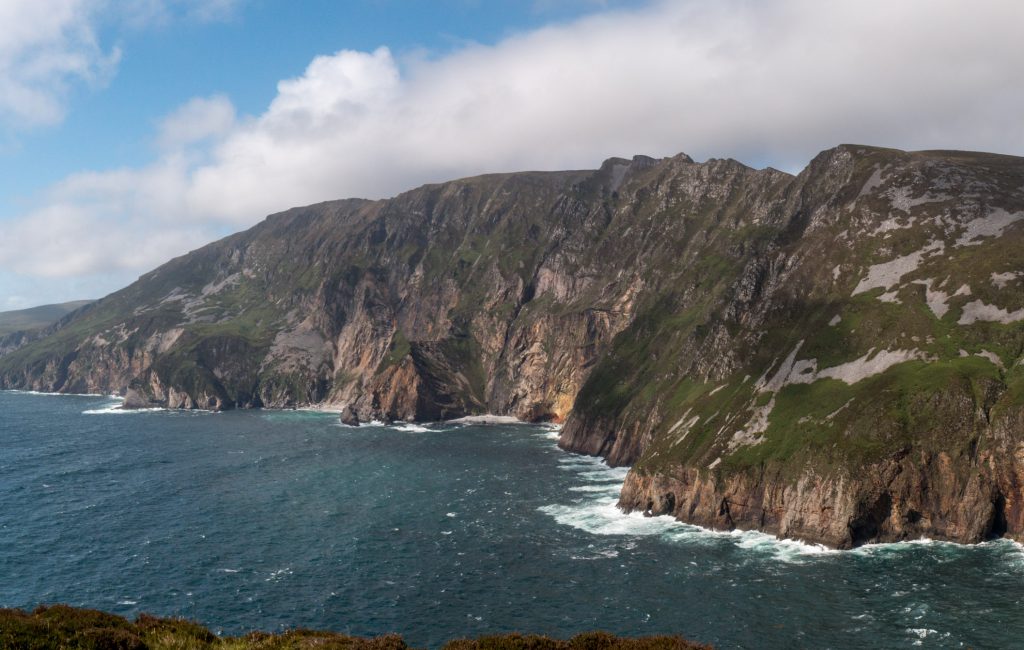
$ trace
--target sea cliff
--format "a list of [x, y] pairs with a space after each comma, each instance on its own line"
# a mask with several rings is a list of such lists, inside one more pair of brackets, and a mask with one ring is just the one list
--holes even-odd
[[345, 410], [351, 421], [448, 419], [491, 412], [531, 421], [564, 421], [560, 446], [632, 467], [620, 505], [716, 528], [754, 528], [840, 547], [926, 536], [970, 543], [1001, 534], [1024, 538], [1022, 468], [1024, 443], [1024, 158], [965, 152], [915, 152], [843, 144], [821, 153], [797, 176], [727, 160], [612, 158], [596, 170], [491, 175], [425, 186], [384, 201], [338, 200], [272, 215], [259, 225], [171, 261], [130, 285], [40, 331], [0, 339], [0, 387], [63, 392], [121, 393], [129, 407], [230, 408], [328, 405]]

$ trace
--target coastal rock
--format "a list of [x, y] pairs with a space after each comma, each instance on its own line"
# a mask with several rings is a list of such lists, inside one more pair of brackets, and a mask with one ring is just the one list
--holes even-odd
[[671, 477], [634, 471], [627, 476], [619, 501], [620, 508], [653, 516], [667, 515], [692, 524], [718, 530], [759, 530], [777, 535], [838, 548], [850, 548], [867, 543], [895, 542], [924, 538], [969, 543], [985, 541], [1024, 528], [1024, 512], [1011, 496], [1018, 494], [1024, 468], [1019, 459], [1024, 457], [1024, 448], [1018, 447], [1011, 466], [992, 471], [996, 460], [988, 455], [969, 471], [942, 452], [935, 455], [920, 453], [892, 459], [867, 467], [861, 476], [823, 476], [807, 471], [792, 481], [784, 467], [766, 468], [763, 472], [726, 475], [686, 469]]
[[346, 405], [340, 413], [340, 419], [341, 423], [350, 426], [358, 426], [360, 422], [357, 415], [350, 405]]

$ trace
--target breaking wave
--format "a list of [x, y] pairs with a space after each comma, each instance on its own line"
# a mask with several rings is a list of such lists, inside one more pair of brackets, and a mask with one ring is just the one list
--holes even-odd
[[28, 395], [43, 396], [74, 397], [108, 397], [102, 394], [80, 393], [70, 393], [50, 392], [27, 390], [6, 389], [0, 392], [20, 394]]
[[680, 522], [668, 516], [648, 517], [639, 512], [623, 513], [617, 505], [623, 481], [629, 468], [611, 468], [600, 459], [590, 456], [567, 456], [558, 459], [558, 468], [574, 474], [577, 484], [568, 489], [579, 496], [571, 502], [541, 506], [539, 510], [553, 518], [557, 522], [595, 535], [641, 537], [656, 536], [669, 543], [699, 545], [726, 544], [785, 562], [800, 563], [811, 557], [841, 553], [825, 546], [778, 538], [758, 531], [717, 531]]
[[411, 433], [418, 433], [437, 432], [435, 430], [419, 424], [411, 423], [401, 423], [390, 426], [390, 428], [399, 431]]

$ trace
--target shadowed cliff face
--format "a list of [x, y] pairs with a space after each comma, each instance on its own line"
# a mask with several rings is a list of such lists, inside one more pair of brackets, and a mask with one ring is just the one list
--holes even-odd
[[757, 528], [840, 546], [925, 535], [971, 542], [998, 533], [1024, 534], [1021, 481], [1024, 393], [1024, 159], [985, 154], [922, 152], [843, 146], [822, 153], [797, 177], [720, 160], [697, 164], [687, 157], [611, 159], [596, 171], [492, 175], [423, 187], [385, 201], [345, 200], [294, 209], [176, 260], [43, 331], [0, 338], [0, 387], [55, 391], [123, 393], [128, 405], [212, 409], [320, 404], [347, 407], [357, 419], [435, 420], [482, 413], [510, 414], [528, 420], [565, 420], [561, 446], [633, 466], [621, 505], [715, 527]]

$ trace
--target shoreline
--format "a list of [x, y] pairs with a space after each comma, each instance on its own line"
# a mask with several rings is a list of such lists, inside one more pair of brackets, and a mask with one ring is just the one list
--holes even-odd
[[[533, 422], [521, 419], [514, 416], [488, 413], [488, 414], [469, 415], [447, 420], [415, 421], [395, 421], [398, 423], [424, 425], [437, 424], [461, 424], [486, 425], [519, 424], [552, 426], [560, 429], [562, 425], [550, 422]], [[215, 410], [207, 409], [191, 409], [164, 407], [142, 408], [144, 409], [127, 408], [122, 410], [129, 411], [155, 411], [159, 410], [172, 411], [206, 412], [213, 413], [228, 410], [251, 411], [257, 410], [278, 411], [298, 411], [341, 414], [346, 406], [335, 403], [318, 403], [289, 407], [276, 407], [264, 406], [249, 408], [235, 408]], [[73, 393], [15, 389], [2, 389], [0, 392], [20, 394], [46, 396], [99, 397], [125, 401], [125, 396], [115, 394], [93, 393]], [[384, 425], [384, 423], [375, 420], [364, 424]]]
[[[756, 528], [715, 529], [684, 521], [670, 514], [646, 515], [639, 512], [625, 512], [615, 504], [618, 516], [645, 521], [663, 520], [666, 530], [679, 526], [680, 530], [699, 530], [701, 534], [718, 537], [763, 536], [762, 541], [801, 549], [801, 555], [815, 555], [849, 553], [853, 554], [926, 545], [947, 545], [966, 548], [975, 548], [988, 544], [1010, 542], [1024, 555], [1024, 544], [1010, 537], [986, 540], [975, 543], [967, 543], [923, 537], [914, 539], [864, 544], [853, 548], [839, 548], [794, 537], [781, 536]], [[397, 421], [389, 424], [377, 421], [362, 423], [358, 426], [392, 427], [397, 428], [411, 426], [422, 427], [424, 432], [429, 431], [428, 426], [449, 424], [486, 426], [491, 425], [521, 425], [546, 427], [556, 431], [562, 428], [560, 424], [527, 422], [511, 416], [486, 414], [460, 417], [450, 420], [426, 422], [409, 422]], [[219, 412], [203, 409], [173, 409], [164, 407], [145, 409], [128, 409], [112, 406], [105, 409], [82, 412], [90, 414], [121, 413], [183, 412], [215, 414]], [[332, 404], [323, 404], [289, 408], [271, 407], [260, 407], [256, 409], [230, 409], [248, 411], [265, 410], [269, 412], [299, 411], [316, 413], [339, 414], [343, 408]], [[123, 401], [124, 397], [117, 395], [50, 392], [14, 389], [4, 389], [0, 392], [25, 395], [105, 398]], [[607, 467], [606, 462], [600, 457], [562, 449], [569, 456], [593, 459], [596, 464]]]
[[[446, 424], [485, 425], [523, 425], [552, 427], [559, 431], [563, 425], [549, 422], [532, 422], [520, 419], [514, 416], [494, 414], [481, 414], [465, 416], [448, 420], [412, 421], [397, 420], [390, 424], [375, 420], [362, 423], [358, 426], [418, 425], [423, 426]], [[290, 407], [272, 407], [264, 406], [249, 408], [235, 408], [215, 410], [207, 409], [192, 409], [163, 407], [141, 408], [110, 408], [105, 411], [144, 412], [154, 412], [161, 411], [174, 412], [179, 411], [184, 412], [217, 413], [227, 411], [261, 411], [280, 412], [297, 411], [340, 415], [346, 407], [333, 403], [321, 403]], [[0, 392], [27, 395], [50, 396], [85, 397], [104, 398], [125, 401], [124, 396], [114, 394], [49, 392], [43, 391], [15, 389], [2, 389]]]

